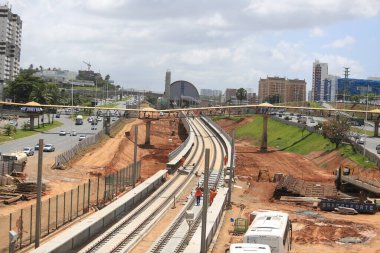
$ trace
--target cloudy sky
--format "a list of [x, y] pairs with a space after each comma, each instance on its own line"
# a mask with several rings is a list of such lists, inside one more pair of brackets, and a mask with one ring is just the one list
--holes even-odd
[[[364, 78], [371, 76], [380, 76], [380, 0], [202, 0], [11, 0], [12, 11], [20, 15], [23, 22], [21, 63], [22, 67], [34, 66], [53, 67], [71, 70], [86, 69], [85, 61], [89, 61], [94, 71], [100, 71], [103, 75], [110, 74], [112, 79], [126, 88], [134, 88], [158, 91], [163, 91], [166, 70], [171, 69], [173, 81], [180, 79], [190, 81], [200, 88], [224, 89], [230, 87], [239, 87], [252, 88], [256, 93], [260, 77], [273, 76], [306, 79], [308, 87], [311, 90], [312, 63], [315, 59], [329, 63], [329, 74], [343, 75], [343, 67], [351, 67], [351, 77]], [[0, 0], [2, 4], [7, 2]]]

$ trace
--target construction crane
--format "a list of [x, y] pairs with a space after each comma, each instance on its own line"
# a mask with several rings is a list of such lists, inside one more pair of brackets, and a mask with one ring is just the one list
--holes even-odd
[[90, 63], [83, 61], [83, 64], [84, 62], [87, 66], [88, 68], [88, 71], [90, 71], [91, 65]]

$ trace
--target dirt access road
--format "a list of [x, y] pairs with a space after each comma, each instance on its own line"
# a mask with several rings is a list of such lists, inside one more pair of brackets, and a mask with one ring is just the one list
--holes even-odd
[[[107, 174], [118, 170], [133, 162], [134, 138], [134, 126], [138, 124], [138, 160], [142, 161], [142, 168], [141, 172], [142, 180], [152, 175], [159, 170], [165, 168], [168, 160], [168, 154], [182, 143], [182, 139], [186, 138], [185, 133], [180, 130], [179, 136], [178, 120], [165, 120], [153, 121], [151, 124], [151, 145], [144, 145], [145, 139], [145, 123], [140, 120], [130, 120], [126, 121], [120, 132], [112, 137], [105, 137], [101, 142], [90, 147], [81, 153], [72, 161], [66, 165], [64, 170], [52, 170], [51, 166], [55, 160], [44, 160], [43, 177], [43, 181], [47, 184], [49, 189], [43, 198], [43, 200], [73, 188], [80, 184], [85, 182], [94, 175], [98, 174]], [[0, 215], [7, 215], [12, 212], [35, 203], [35, 199], [30, 201], [19, 201], [13, 205], [4, 205], [0, 206]], [[38, 167], [36, 165], [29, 165], [30, 169]], [[129, 133], [127, 138], [125, 133]]]
[[[213, 249], [213, 253], [225, 252], [231, 242], [242, 242], [242, 236], [232, 234], [233, 226], [229, 218], [246, 217], [254, 210], [261, 209], [268, 209], [288, 212], [293, 223], [293, 253], [318, 253], [323, 252], [330, 253], [357, 253], [361, 252], [370, 253], [380, 253], [380, 213], [373, 215], [366, 215], [346, 216], [332, 213], [313, 210], [312, 207], [290, 203], [284, 203], [271, 199], [276, 184], [268, 182], [255, 182], [260, 169], [267, 169], [271, 175], [278, 172], [292, 175], [303, 180], [328, 184], [333, 184], [334, 177], [332, 173], [342, 161], [350, 163], [334, 152], [328, 153], [313, 153], [306, 156], [269, 149], [269, 153], [260, 153], [258, 147], [252, 146], [249, 142], [237, 140], [236, 145], [236, 174], [238, 179], [234, 187], [232, 196], [233, 206], [231, 210], [226, 211], [222, 227]], [[226, 120], [217, 121], [228, 131], [252, 120], [247, 119], [238, 123]], [[343, 239], [351, 241], [360, 240], [360, 243], [346, 244], [338, 242]], [[362, 171], [361, 174], [379, 178], [378, 173], [370, 173]]]

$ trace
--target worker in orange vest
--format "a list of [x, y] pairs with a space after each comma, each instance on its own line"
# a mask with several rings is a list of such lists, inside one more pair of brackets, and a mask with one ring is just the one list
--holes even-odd
[[215, 188], [212, 188], [210, 192], [210, 206], [212, 204], [214, 199], [217, 194], [217, 192]]
[[201, 198], [203, 194], [202, 189], [201, 191], [200, 187], [197, 187], [195, 193], [196, 201], [196, 205], [199, 206], [200, 204]]

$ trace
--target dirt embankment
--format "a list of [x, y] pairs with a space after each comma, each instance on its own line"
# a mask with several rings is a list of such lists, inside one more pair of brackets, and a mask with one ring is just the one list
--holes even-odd
[[[276, 173], [282, 173], [311, 182], [327, 184], [333, 184], [334, 178], [332, 172], [336, 170], [342, 162], [355, 168], [355, 174], [376, 176], [379, 174], [362, 170], [352, 162], [342, 157], [336, 152], [314, 152], [306, 156], [280, 151], [270, 148], [268, 153], [260, 153], [258, 148], [245, 141], [236, 140], [236, 174], [238, 178], [235, 184], [232, 195], [232, 209], [227, 211], [224, 220], [219, 236], [212, 252], [224, 252], [230, 243], [242, 242], [242, 235], [232, 235], [233, 227], [230, 218], [247, 217], [252, 210], [263, 209], [280, 210], [288, 213], [293, 223], [293, 253], [336, 252], [341, 253], [345, 252], [356, 253], [360, 252], [371, 253], [380, 253], [380, 240], [377, 236], [380, 232], [380, 214], [370, 215], [345, 216], [333, 213], [317, 211], [310, 206], [297, 203], [286, 203], [274, 200], [272, 197], [276, 184], [267, 181], [261, 182], [256, 181], [260, 169], [267, 170], [272, 177]], [[241, 122], [223, 120], [217, 121], [225, 130], [229, 131], [253, 119], [249, 118]]]

